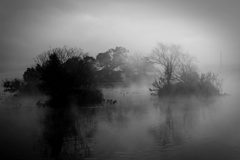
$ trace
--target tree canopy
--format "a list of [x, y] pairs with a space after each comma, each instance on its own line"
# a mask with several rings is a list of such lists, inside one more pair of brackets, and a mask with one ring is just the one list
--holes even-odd
[[[96, 75], [95, 58], [88, 56], [86, 52], [85, 54], [82, 49], [64, 47], [62, 48], [57, 48], [51, 49], [37, 56], [35, 60], [36, 64], [32, 67], [28, 68], [24, 73], [23, 77], [24, 81], [22, 85], [23, 90], [37, 90], [54, 98], [68, 98], [68, 96], [74, 96], [79, 103], [88, 103], [101, 102], [102, 98], [102, 93], [97, 87]], [[9, 83], [5, 82], [5, 87]], [[14, 83], [15, 86], [18, 83]], [[8, 81], [10, 84], [12, 83]]]
[[222, 82], [218, 75], [213, 73], [201, 74], [199, 72], [195, 62], [195, 58], [184, 52], [181, 46], [173, 44], [168, 45], [159, 42], [153, 50], [150, 56], [145, 57], [138, 54], [130, 56], [128, 54], [129, 51], [123, 47], [118, 47], [112, 48], [103, 53], [99, 53], [95, 58], [90, 56], [80, 48], [69, 48], [65, 46], [61, 48], [54, 48], [40, 54], [35, 58], [35, 64], [31, 67], [27, 68], [23, 75], [23, 81], [15, 79], [11, 81], [5, 80], [3, 84], [5, 91], [12, 92], [24, 91], [27, 92], [39, 92], [39, 91], [52, 97], [66, 97], [75, 95], [80, 103], [97, 102], [101, 102], [102, 98], [102, 94], [97, 85], [102, 83], [117, 83], [121, 82], [134, 83], [151, 80], [153, 78], [146, 72], [154, 72], [158, 69], [159, 73], [152, 85], [151, 91], [155, 91], [159, 94], [194, 94], [217, 95], [221, 93], [221, 88]]
[[126, 48], [122, 47], [118, 47], [110, 49], [109, 50], [103, 53], [99, 53], [96, 57], [96, 59], [98, 62], [100, 66], [100, 67], [104, 67], [111, 68], [113, 69], [117, 67], [121, 67], [127, 63], [127, 53], [129, 52]]

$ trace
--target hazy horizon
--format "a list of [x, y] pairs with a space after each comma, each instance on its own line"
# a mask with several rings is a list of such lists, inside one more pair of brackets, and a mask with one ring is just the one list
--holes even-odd
[[[240, 0], [62, 0], [0, 0], [0, 83], [0, 141], [2, 146], [0, 150], [2, 159], [111, 159], [170, 159], [187, 159], [240, 159], [240, 131], [239, 127], [240, 103], [240, 62], [240, 44]], [[80, 48], [91, 56], [96, 57], [96, 61], [88, 57], [76, 57], [77, 50], [71, 48]], [[47, 51], [51, 53], [45, 57], [39, 57], [38, 62], [33, 61], [38, 55]], [[139, 58], [152, 54], [149, 58], [154, 64]], [[180, 45], [183, 50], [179, 50], [175, 45]], [[130, 51], [127, 56], [123, 55], [127, 52], [124, 48]], [[158, 48], [152, 52], [159, 42]], [[177, 51], [183, 51], [182, 55]]]
[[198, 61], [198, 65], [201, 70], [218, 70], [220, 63], [220, 53], [222, 53], [223, 64], [227, 70], [232, 69], [239, 71], [239, 56], [238, 52], [240, 48], [238, 44], [240, 33], [239, 29], [240, 25], [240, 11], [238, 10], [240, 2], [233, 0], [228, 1], [224, 0], [193, 1], [187, 0], [155, 1], [157, 0], [145, 1], [142, 0], [138, 1], [134, 0], [130, 1], [123, 0], [119, 1], [102, 0], [84, 1], [71, 0], [69, 1], [46, 0], [42, 1], [30, 0], [15, 1], [11, 0], [0, 0], [0, 19], [2, 24], [0, 27], [1, 36], [0, 41], [1, 52], [0, 57], [0, 73], [18, 71], [23, 71], [34, 63], [34, 58], [39, 54], [51, 48], [60, 47], [66, 45], [70, 47], [78, 47], [83, 49], [91, 55], [95, 56], [99, 53], [118, 46], [122, 46], [130, 50], [131, 54], [137, 52], [145, 55], [149, 54], [158, 42], [180, 44], [186, 52], [196, 57]]

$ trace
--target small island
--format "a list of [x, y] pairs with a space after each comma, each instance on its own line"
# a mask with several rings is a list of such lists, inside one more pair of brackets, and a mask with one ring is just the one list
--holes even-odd
[[59, 48], [51, 49], [38, 55], [35, 60], [35, 64], [31, 67], [27, 68], [23, 75], [23, 80], [19, 79], [7, 80], [3, 81], [4, 91], [14, 93], [15, 95], [30, 94], [36, 94], [40, 93], [49, 96], [51, 100], [56, 100], [61, 103], [62, 100], [67, 101], [71, 101], [80, 105], [97, 104], [101, 104], [104, 100], [103, 94], [100, 88], [105, 87], [109, 85], [113, 86], [120, 85], [128, 87], [133, 84], [142, 85], [148, 85], [152, 83], [152, 87], [149, 85], [150, 94], [160, 96], [182, 96], [191, 95], [207, 97], [217, 96], [221, 95], [222, 80], [214, 73], [200, 74], [195, 63], [195, 58], [185, 53], [179, 45], [158, 43], [149, 56], [128, 56], [129, 51], [123, 47], [117, 47], [98, 54], [95, 58], [86, 53], [82, 49], [76, 48], [70, 48], [66, 46]]

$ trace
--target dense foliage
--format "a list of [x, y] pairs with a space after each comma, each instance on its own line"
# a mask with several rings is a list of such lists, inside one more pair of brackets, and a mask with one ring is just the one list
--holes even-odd
[[108, 51], [101, 53], [99, 53], [96, 57], [97, 62], [100, 67], [109, 68], [113, 69], [119, 67], [125, 67], [123, 66], [127, 64], [127, 53], [129, 52], [126, 48], [122, 47], [118, 47], [110, 49]]
[[[25, 71], [23, 76], [24, 82], [19, 85], [22, 86], [15, 89], [20, 89], [20, 91], [35, 91], [37, 90], [52, 97], [52, 98], [65, 99], [75, 97], [78, 103], [90, 103], [101, 102], [102, 98], [102, 94], [100, 90], [98, 90], [97, 85], [95, 74], [96, 70], [94, 63], [95, 59], [91, 57], [86, 54], [80, 49], [70, 48], [65, 47], [59, 48], [52, 49], [39, 55], [36, 59], [36, 63], [34, 67], [29, 68]], [[5, 81], [4, 86], [11, 84], [13, 85], [17, 82], [13, 81]]]
[[8, 92], [12, 93], [17, 92], [21, 89], [24, 83], [22, 83], [24, 82], [18, 79], [13, 79], [12, 81], [6, 80], [3, 81], [4, 92]]
[[126, 84], [137, 83], [147, 79], [149, 77], [146, 73], [150, 71], [150, 72], [154, 71], [154, 69], [153, 65], [147, 58], [142, 56], [138, 53], [136, 54], [128, 55], [129, 51], [126, 48], [122, 47], [116, 47], [105, 51], [107, 52], [99, 53], [96, 57], [96, 64], [98, 68], [98, 73], [97, 75], [99, 84], [100, 83], [116, 83], [123, 82]]
[[[128, 84], [141, 82], [143, 81], [148, 83], [154, 81], [152, 85], [154, 87], [149, 90], [160, 95], [191, 95], [189, 94], [211, 96], [221, 94], [221, 88], [222, 82], [215, 73], [200, 74], [195, 63], [195, 58], [183, 52], [180, 46], [176, 45], [168, 45], [161, 43], [159, 43], [150, 56], [146, 57], [137, 54], [129, 56], [126, 54], [130, 51], [123, 47], [117, 47], [110, 49], [105, 52], [97, 54], [96, 59], [84, 53], [82, 49], [70, 48], [67, 47], [51, 49], [37, 56], [34, 66], [27, 68], [23, 76], [23, 80], [15, 79], [11, 81], [7, 80], [3, 81], [4, 91], [10, 92], [27, 93], [43, 93], [58, 99], [63, 99], [75, 97], [78, 103], [93, 103], [102, 101], [102, 94], [96, 85], [101, 84], [121, 83]], [[156, 71], [159, 71], [155, 80], [152, 78], [156, 75]]]

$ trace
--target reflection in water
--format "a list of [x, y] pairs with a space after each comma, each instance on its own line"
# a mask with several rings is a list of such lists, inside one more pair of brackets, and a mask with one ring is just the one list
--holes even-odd
[[48, 107], [37, 107], [36, 104], [39, 98], [27, 97], [23, 97], [15, 98], [4, 103], [0, 109], [0, 147], [2, 152], [10, 158], [21, 159], [101, 159], [106, 160], [123, 159], [141, 159], [145, 160], [154, 159], [214, 159], [239, 159], [240, 144], [239, 113], [239, 102], [234, 98], [217, 99], [210, 101], [188, 97], [184, 98], [163, 98], [159, 99], [148, 94], [147, 90], [137, 89], [133, 91], [121, 88], [104, 89], [105, 98], [117, 100], [117, 103], [113, 104], [105, 103], [98, 106], [85, 107], [85, 108], [62, 102], [50, 103]]
[[199, 126], [201, 124], [196, 124], [200, 122], [199, 116], [200, 112], [203, 108], [197, 103], [188, 98], [188, 99], [183, 98], [181, 99], [173, 98], [175, 99], [164, 98], [158, 100], [158, 103], [154, 103], [155, 107], [160, 109], [160, 114], [162, 118], [160, 123], [159, 126], [155, 126], [151, 128], [150, 127], [150, 132], [156, 139], [160, 146], [171, 146], [175, 145], [175, 146], [183, 144], [185, 140], [189, 139], [192, 132], [194, 132], [195, 127]]
[[[233, 159], [239, 156], [236, 152], [236, 150], [232, 150], [228, 143], [232, 138], [227, 135], [223, 135], [224, 129], [230, 129], [223, 125], [221, 121], [226, 121], [229, 119], [222, 119], [220, 115], [216, 114], [221, 111], [222, 104], [218, 103], [223, 99], [215, 99], [210, 100], [200, 99], [185, 97], [186, 98], [181, 97], [181, 99], [177, 98], [165, 99], [161, 99], [154, 103], [154, 106], [160, 110], [160, 114], [163, 118], [161, 119], [159, 124], [154, 126], [155, 127], [150, 127], [149, 133], [153, 136], [162, 153], [160, 156], [164, 159], [199, 159], [203, 160], [208, 159], [216, 159], [220, 160], [225, 159]], [[238, 140], [235, 144], [239, 144]]]
[[[84, 110], [80, 111], [76, 109], [78, 108], [67, 106], [69, 107], [63, 106], [49, 106], [46, 112], [41, 124], [43, 128], [42, 138], [40, 139], [40, 143], [39, 147], [42, 153], [43, 157], [47, 158], [52, 157], [50, 158], [63, 159], [83, 159], [90, 156], [91, 152], [91, 149], [88, 144], [90, 142], [96, 131], [97, 126], [97, 122], [94, 118], [95, 113], [94, 110]], [[52, 103], [50, 104], [62, 105], [58, 103]]]

